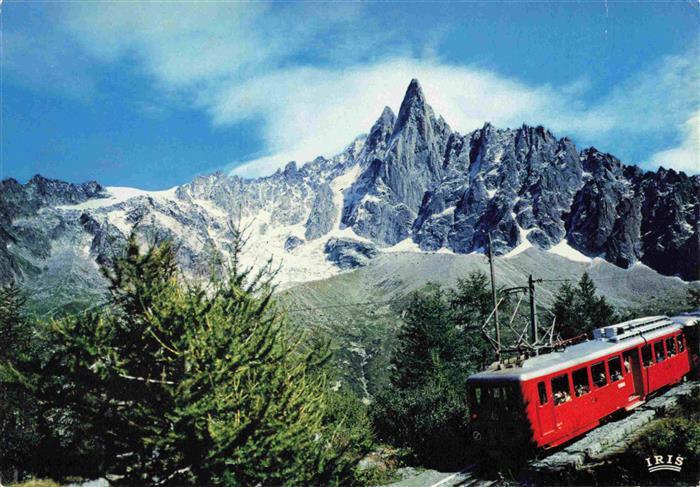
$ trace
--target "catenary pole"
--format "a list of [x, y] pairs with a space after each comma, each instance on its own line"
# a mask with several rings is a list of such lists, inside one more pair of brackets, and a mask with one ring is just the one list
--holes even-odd
[[500, 331], [498, 310], [495, 277], [495, 273], [494, 258], [493, 254], [491, 233], [489, 231], [488, 240], [489, 245], [488, 254], [490, 268], [491, 286], [494, 310], [495, 330], [495, 335], [497, 346], [496, 355], [499, 362], [501, 361], [501, 348]]
[[530, 302], [530, 310], [531, 332], [532, 344], [535, 350], [535, 354], [538, 354], [537, 350], [536, 345], [538, 339], [537, 322], [535, 302], [535, 281], [530, 273], [528, 281], [528, 286]]

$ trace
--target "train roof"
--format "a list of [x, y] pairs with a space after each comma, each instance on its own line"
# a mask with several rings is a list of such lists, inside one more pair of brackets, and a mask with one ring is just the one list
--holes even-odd
[[679, 323], [685, 326], [689, 326], [698, 325], [700, 322], [700, 309], [688, 312], [685, 312], [671, 318], [672, 322]]
[[530, 358], [524, 361], [522, 366], [497, 370], [488, 370], [470, 376], [469, 381], [515, 380], [522, 381], [543, 376], [606, 356], [615, 352], [619, 352], [682, 329], [682, 324], [673, 321], [664, 315], [633, 320], [608, 327], [600, 328], [594, 331], [594, 339], [568, 347], [560, 352], [553, 352]]

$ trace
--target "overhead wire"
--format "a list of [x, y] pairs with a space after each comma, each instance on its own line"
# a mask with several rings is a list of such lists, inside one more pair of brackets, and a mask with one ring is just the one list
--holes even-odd
[[371, 301], [350, 303], [334, 305], [328, 305], [315, 307], [301, 308], [285, 309], [284, 311], [288, 313], [321, 310], [326, 309], [343, 308], [359, 306], [378, 305], [384, 305], [399, 301], [402, 298], [395, 298], [390, 300], [380, 301]]
[[[561, 279], [537, 279], [537, 282], [580, 282], [580, 277], [579, 279], [571, 278], [563, 278]], [[591, 277], [589, 276], [591, 280], [595, 282], [598, 281], [607, 281], [628, 280], [630, 276], [621, 277], [617, 277], [599, 278]]]

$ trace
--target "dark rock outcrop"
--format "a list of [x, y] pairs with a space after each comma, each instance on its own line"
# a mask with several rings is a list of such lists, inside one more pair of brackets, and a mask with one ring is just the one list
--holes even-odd
[[304, 244], [304, 240], [298, 237], [292, 235], [292, 236], [287, 237], [284, 244], [285, 251], [290, 252], [296, 248]]
[[342, 238], [330, 238], [326, 244], [324, 250], [327, 256], [327, 259], [333, 262], [341, 269], [350, 269], [366, 265], [370, 260], [378, 255], [377, 247], [373, 244], [352, 239]]
[[321, 184], [318, 188], [312, 204], [310, 213], [305, 225], [306, 227], [305, 236], [307, 240], [317, 239], [331, 231], [335, 222], [338, 212], [334, 206], [333, 197], [333, 192], [328, 184]]

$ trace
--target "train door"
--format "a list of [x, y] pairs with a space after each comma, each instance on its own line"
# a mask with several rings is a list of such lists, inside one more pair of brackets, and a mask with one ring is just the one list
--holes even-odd
[[563, 433], [573, 431], [574, 427], [573, 419], [576, 414], [576, 406], [573, 400], [573, 391], [571, 385], [571, 379], [569, 373], [567, 372], [551, 379], [552, 396], [554, 407], [554, 411], [555, 427], [559, 433]]
[[607, 416], [611, 412], [607, 400], [610, 389], [608, 386], [609, 382], [609, 378], [606, 372], [605, 360], [600, 361], [591, 365], [591, 376], [593, 383], [593, 397], [595, 414], [599, 418]]
[[638, 349], [636, 349], [629, 350], [623, 353], [624, 372], [628, 375], [628, 380], [630, 375], [632, 376], [633, 388], [633, 392], [629, 398], [631, 403], [644, 396], [644, 382], [642, 374], [641, 363]]
[[597, 423], [598, 417], [597, 404], [595, 400], [595, 396], [592, 392], [591, 383], [587, 365], [573, 371], [572, 375], [574, 394], [574, 401], [577, 405], [576, 408], [577, 413], [574, 418], [575, 424], [575, 429], [579, 430], [588, 427], [593, 423]]
[[552, 395], [548, 390], [547, 381], [542, 380], [537, 383], [537, 388], [538, 400], [536, 408], [540, 433], [543, 437], [550, 434], [555, 430], [555, 420], [552, 400], [551, 399]]
[[622, 405], [627, 404], [628, 399], [633, 390], [632, 381], [625, 380], [625, 376], [623, 374], [623, 366], [620, 355], [618, 354], [607, 358], [608, 369], [610, 380], [610, 389], [608, 392], [608, 398], [609, 404], [613, 406], [613, 410], [618, 408]]

